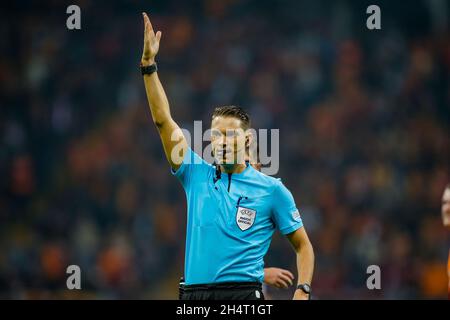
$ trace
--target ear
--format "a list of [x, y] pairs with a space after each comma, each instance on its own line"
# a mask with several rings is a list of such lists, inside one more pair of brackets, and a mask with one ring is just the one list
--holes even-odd
[[245, 146], [246, 148], [250, 148], [250, 146], [252, 142], [252, 133], [251, 135], [250, 131], [246, 131], [246, 135], [245, 137], [246, 141], [245, 142]]

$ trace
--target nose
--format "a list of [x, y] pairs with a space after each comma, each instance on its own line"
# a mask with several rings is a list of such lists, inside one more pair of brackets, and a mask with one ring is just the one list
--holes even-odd
[[225, 136], [222, 136], [220, 139], [220, 145], [224, 148], [226, 148], [227, 142], [227, 140]]

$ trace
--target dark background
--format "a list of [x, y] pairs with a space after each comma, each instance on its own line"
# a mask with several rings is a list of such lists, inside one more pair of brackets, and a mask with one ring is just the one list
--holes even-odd
[[[9, 299], [98, 298], [176, 299], [178, 278], [182, 275], [185, 234], [185, 197], [181, 186], [169, 172], [160, 141], [150, 117], [139, 67], [143, 34], [142, 11], [149, 12], [154, 28], [163, 32], [158, 60], [160, 77], [167, 92], [175, 120], [184, 128], [191, 128], [194, 120], [203, 120], [206, 128], [213, 106], [236, 104], [250, 111], [255, 128], [280, 128], [280, 176], [294, 195], [315, 250], [316, 260], [313, 288], [317, 299], [378, 299], [447, 298], [446, 260], [448, 253], [448, 234], [442, 225], [439, 213], [442, 191], [449, 178], [450, 62], [449, 1], [258, 1], [214, 0], [192, 1], [20, 1], [0, 7], [0, 297]], [[266, 265], [287, 268], [295, 273], [295, 256], [287, 240], [276, 234], [266, 259]], [[82, 267], [82, 291], [67, 291], [65, 269], [70, 264]], [[366, 8], [373, 3], [381, 7], [382, 29], [371, 31], [366, 28]], [[366, 267], [372, 264], [382, 267], [381, 291], [366, 289]], [[66, 7], [72, 3], [81, 6], [81, 30], [66, 29]], [[291, 299], [292, 290], [269, 289], [267, 296], [274, 299]]]

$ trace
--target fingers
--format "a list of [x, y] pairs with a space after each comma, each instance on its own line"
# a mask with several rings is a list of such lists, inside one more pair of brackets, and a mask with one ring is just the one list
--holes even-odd
[[288, 276], [284, 274], [280, 274], [279, 277], [279, 279], [283, 281], [283, 283], [287, 284], [286, 285], [286, 288], [292, 285], [293, 283], [292, 279]]
[[161, 38], [162, 34], [161, 31], [157, 31], [156, 36], [157, 41], [159, 42]]
[[284, 288], [284, 289], [289, 287], [289, 285], [284, 279], [280, 278], [279, 278], [276, 283], [278, 286], [278, 288]]
[[144, 28], [145, 33], [147, 33], [148, 27], [147, 18], [148, 18], [145, 13], [141, 13], [143, 14]]
[[148, 20], [148, 16], [146, 19], [146, 15], [147, 14], [143, 13], [144, 23], [144, 54], [146, 54], [149, 48], [149, 29], [148, 22], [145, 20]]
[[152, 25], [148, 16], [145, 12], [141, 13], [143, 14], [144, 21], [146, 30], [153, 31], [153, 29]]
[[277, 288], [288, 288], [288, 287], [293, 285], [294, 279], [294, 275], [288, 270], [283, 269], [279, 268], [268, 268], [266, 269], [265, 270], [265, 274], [267, 281], [268, 284], [273, 286]]
[[294, 280], [294, 276], [289, 270], [281, 269], [281, 273], [285, 275], [291, 279], [292, 280]]

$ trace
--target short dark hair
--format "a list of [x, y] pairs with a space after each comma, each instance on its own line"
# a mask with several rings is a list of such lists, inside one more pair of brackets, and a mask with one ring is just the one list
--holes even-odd
[[246, 129], [250, 128], [251, 123], [249, 114], [243, 109], [241, 107], [230, 105], [232, 106], [226, 106], [216, 107], [213, 112], [212, 115], [212, 119], [219, 116], [229, 117], [233, 117], [240, 120], [244, 129]]

